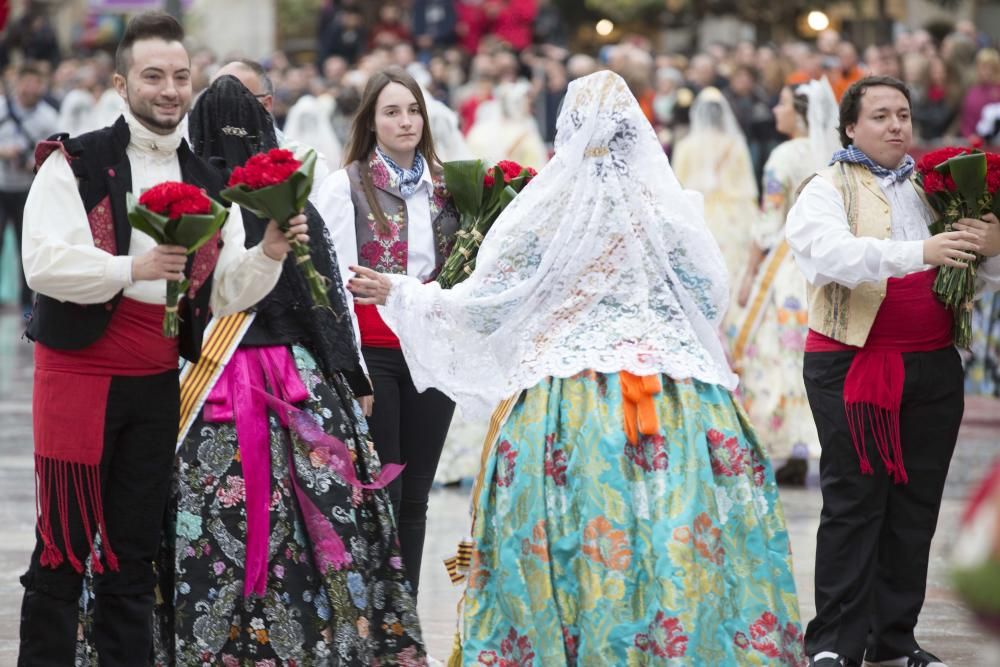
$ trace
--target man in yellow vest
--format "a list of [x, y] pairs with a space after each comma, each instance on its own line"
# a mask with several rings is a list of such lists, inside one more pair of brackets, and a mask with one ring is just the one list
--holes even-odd
[[1000, 288], [1000, 225], [992, 214], [984, 220], [963, 219], [955, 231], [931, 236], [928, 227], [936, 217], [913, 179], [914, 160], [908, 154], [912, 139], [909, 92], [903, 83], [890, 77], [867, 77], [850, 86], [840, 104], [840, 135], [844, 149], [834, 154], [831, 165], [806, 183], [785, 224], [788, 242], [809, 284], [809, 331], [804, 361], [804, 379], [822, 448], [820, 471], [823, 506], [817, 539], [815, 574], [816, 615], [806, 629], [806, 651], [814, 667], [849, 667], [863, 664], [898, 667], [945, 667], [942, 661], [919, 647], [913, 634], [925, 593], [929, 552], [950, 460], [956, 443], [964, 406], [962, 363], [952, 339], [952, 314], [931, 292], [938, 266], [962, 266], [978, 252], [988, 258], [978, 268], [979, 281], [988, 289]]

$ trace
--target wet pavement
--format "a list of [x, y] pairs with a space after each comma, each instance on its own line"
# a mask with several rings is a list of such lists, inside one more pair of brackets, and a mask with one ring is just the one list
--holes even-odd
[[[17, 578], [24, 570], [33, 542], [33, 496], [30, 398], [31, 394], [32, 346], [21, 338], [23, 327], [19, 316], [8, 311], [0, 313], [0, 509], [0, 667], [15, 665], [21, 588]], [[952, 467], [932, 553], [927, 598], [917, 631], [919, 643], [945, 660], [950, 667], [1000, 667], [1000, 647], [975, 625], [948, 587], [948, 554], [966, 496], [1000, 451], [1000, 401], [972, 397], [967, 400], [966, 416]], [[421, 583], [420, 615], [431, 655], [447, 660], [456, 626], [456, 607], [462, 589], [451, 585], [440, 559], [454, 553], [455, 546], [468, 530], [467, 511], [470, 486], [436, 490], [431, 497], [428, 534]], [[819, 490], [814, 486], [803, 490], [781, 491], [792, 544], [795, 573], [804, 622], [813, 616], [812, 584], [815, 535], [820, 508]]]

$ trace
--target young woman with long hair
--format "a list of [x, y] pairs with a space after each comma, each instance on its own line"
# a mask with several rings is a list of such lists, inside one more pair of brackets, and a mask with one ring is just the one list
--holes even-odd
[[[414, 79], [402, 68], [392, 66], [374, 74], [368, 82], [352, 126], [344, 168], [330, 175], [320, 187], [315, 203], [327, 224], [339, 257], [343, 279], [348, 280], [347, 266], [358, 264], [384, 273], [407, 275], [426, 282], [434, 279], [449, 254], [458, 226], [458, 214], [444, 186], [442, 171], [434, 147], [423, 93]], [[405, 471], [388, 487], [398, 521], [402, 554], [413, 589], [417, 591], [425, 532], [428, 496], [454, 409], [453, 402], [436, 390], [417, 392], [397, 338], [383, 321], [375, 307], [350, 304], [363, 355], [374, 389], [374, 404], [364, 404], [377, 452], [383, 463], [406, 463]]]

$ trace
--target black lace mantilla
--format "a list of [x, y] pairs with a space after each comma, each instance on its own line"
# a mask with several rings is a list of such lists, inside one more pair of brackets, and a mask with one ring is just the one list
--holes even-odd
[[[330, 310], [313, 307], [308, 286], [291, 253], [286, 259], [280, 279], [271, 293], [256, 306], [258, 314], [248, 338], [249, 343], [277, 342], [302, 344], [311, 350], [327, 374], [343, 373], [357, 396], [371, 394], [371, 389], [360, 367], [359, 354], [334, 247], [326, 226], [320, 214], [310, 203], [306, 205], [312, 260], [318, 272], [329, 281], [328, 295], [332, 306]], [[193, 150], [228, 174], [234, 167], [244, 164], [252, 155], [278, 147], [272, 117], [236, 77], [222, 76], [204, 92], [191, 112], [190, 133]], [[256, 245], [263, 237], [267, 222], [244, 209], [243, 214], [247, 248]]]

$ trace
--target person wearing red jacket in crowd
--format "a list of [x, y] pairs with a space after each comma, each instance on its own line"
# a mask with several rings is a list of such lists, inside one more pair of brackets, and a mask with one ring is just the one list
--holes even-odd
[[469, 53], [477, 53], [481, 38], [492, 34], [518, 51], [528, 47], [532, 42], [535, 18], [538, 11], [536, 0], [458, 0], [456, 7], [457, 18], [456, 31], [459, 36], [461, 46]]
[[379, 8], [378, 20], [372, 27], [369, 33], [369, 50], [379, 46], [391, 46], [397, 43], [410, 41], [411, 37], [410, 30], [402, 20], [402, 14], [399, 5], [388, 3]]
[[459, 39], [459, 44], [466, 53], [475, 54], [478, 50], [479, 42], [486, 33], [487, 22], [484, 10], [484, 4], [482, 0], [456, 0], [455, 6], [456, 16], [456, 33]]
[[536, 0], [485, 0], [484, 9], [488, 24], [488, 33], [493, 34], [516, 50], [522, 50], [531, 45], [534, 31], [534, 23], [538, 10]]

